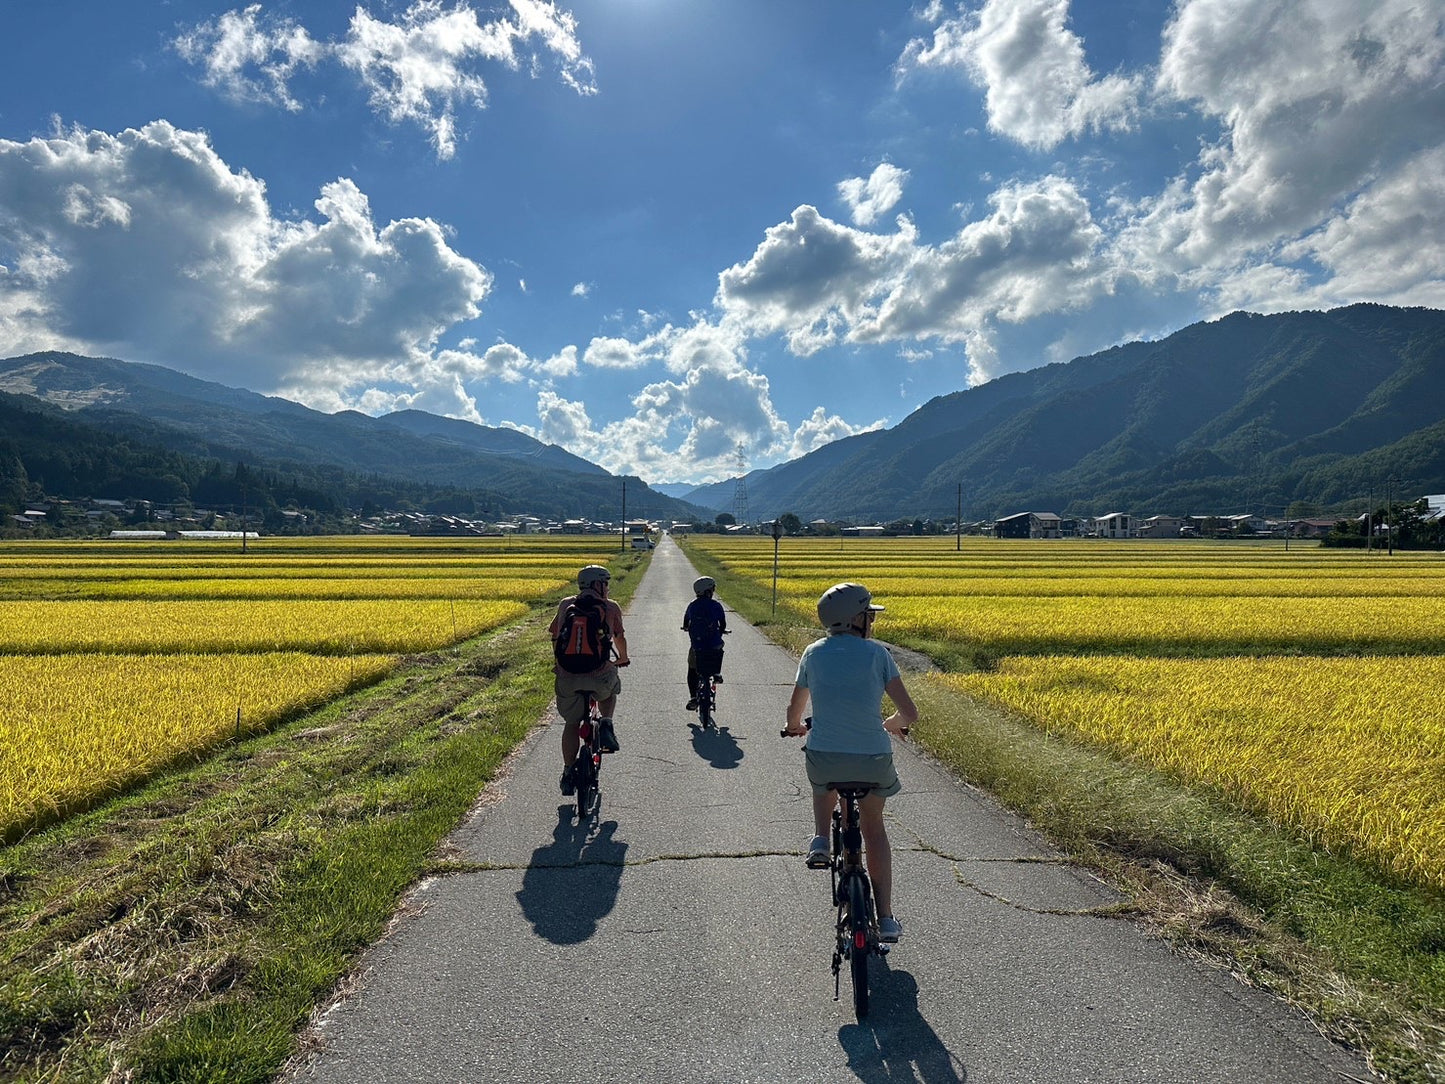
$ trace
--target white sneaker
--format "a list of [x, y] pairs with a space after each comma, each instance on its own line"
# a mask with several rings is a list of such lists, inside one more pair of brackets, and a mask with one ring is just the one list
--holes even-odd
[[884, 943], [896, 943], [900, 940], [902, 933], [902, 925], [893, 915], [879, 917], [878, 925], [880, 941]]

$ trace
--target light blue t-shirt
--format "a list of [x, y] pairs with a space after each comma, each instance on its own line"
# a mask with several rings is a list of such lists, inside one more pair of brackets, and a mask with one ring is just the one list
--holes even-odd
[[816, 641], [802, 652], [795, 684], [810, 691], [813, 726], [806, 745], [819, 751], [877, 755], [891, 752], [891, 742], [882, 725], [881, 703], [886, 685], [901, 674], [887, 649], [876, 641], [842, 633]]

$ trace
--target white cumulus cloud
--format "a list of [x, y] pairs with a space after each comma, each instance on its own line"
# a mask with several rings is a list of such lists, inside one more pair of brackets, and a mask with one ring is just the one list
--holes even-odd
[[751, 258], [722, 273], [716, 301], [727, 321], [752, 335], [783, 334], [794, 352], [804, 356], [839, 342], [908, 344], [931, 340], [965, 344], [975, 383], [996, 374], [991, 332], [1001, 322], [1017, 324], [1041, 315], [1077, 308], [1111, 289], [1116, 274], [1105, 251], [1107, 238], [1078, 189], [1066, 179], [1050, 175], [1038, 181], [1003, 186], [990, 197], [991, 215], [965, 225], [955, 236], [937, 245], [923, 245], [909, 222], [900, 219], [897, 233], [882, 235], [856, 230], [824, 218], [813, 207], [798, 207], [789, 222], [771, 228]]
[[1109, 75], [1099, 79], [1087, 64], [1082, 40], [1067, 27], [1069, 0], [988, 0], [978, 12], [946, 16], [941, 5], [934, 5], [926, 13], [937, 23], [931, 39], [918, 39], [909, 45], [898, 65], [904, 73], [916, 68], [959, 68], [985, 91], [989, 128], [1029, 147], [1048, 149], [1086, 132], [1129, 128], [1135, 122], [1142, 85], [1141, 76]]
[[204, 68], [203, 82], [233, 97], [280, 104], [293, 111], [302, 107], [288, 87], [297, 68], [333, 61], [356, 75], [374, 110], [393, 124], [415, 123], [426, 131], [440, 159], [453, 157], [459, 136], [457, 116], [462, 110], [486, 108], [488, 91], [481, 69], [488, 63], [516, 72], [524, 66], [534, 76], [551, 61], [563, 82], [584, 96], [596, 93], [592, 64], [581, 49], [575, 16], [546, 0], [510, 0], [510, 15], [484, 20], [465, 2], [448, 7], [439, 0], [417, 0], [394, 20], [379, 18], [358, 5], [342, 41], [320, 42], [292, 20], [266, 16], [260, 3], [236, 10], [182, 32], [173, 43], [182, 57]]
[[817, 406], [811, 414], [794, 428], [788, 459], [798, 458], [837, 440], [860, 433], [883, 428], [887, 419], [878, 419], [869, 424], [854, 426], [836, 414], [830, 414], [823, 406]]
[[[1118, 242], [1125, 260], [1140, 274], [1207, 290], [1218, 284], [1220, 304], [1249, 303], [1249, 281], [1261, 283], [1263, 302], [1282, 289], [1299, 303], [1348, 296], [1374, 279], [1380, 287], [1350, 299], [1402, 297], [1399, 277], [1370, 268], [1398, 257], [1401, 233], [1422, 227], [1420, 211], [1438, 190], [1427, 168], [1442, 145], [1440, 117], [1445, 116], [1445, 29], [1438, 6], [1391, 0], [1361, 6], [1351, 0], [1191, 0], [1179, 6], [1165, 33], [1155, 92], [1160, 100], [1192, 108], [1221, 127], [1222, 137], [1206, 146], [1190, 174], [1177, 177], [1159, 193], [1138, 202]], [[1440, 216], [1431, 214], [1426, 230], [1438, 236]], [[1280, 260], [1294, 265], [1267, 269]]]
[[854, 225], [861, 226], [871, 225], [896, 205], [902, 197], [903, 185], [909, 173], [885, 161], [879, 165], [868, 178], [850, 178], [838, 183], [839, 195], [849, 207]]
[[204, 68], [203, 84], [236, 99], [278, 105], [294, 112], [302, 108], [302, 103], [291, 94], [290, 82], [298, 67], [315, 65], [326, 54], [326, 47], [312, 38], [306, 29], [287, 19], [265, 20], [259, 3], [240, 10], [234, 10], [196, 26], [178, 36], [173, 43], [180, 56]]
[[[261, 180], [226, 165], [203, 134], [158, 121], [116, 134], [81, 130], [23, 143], [0, 140], [0, 252], [7, 269], [0, 277], [0, 350], [16, 353], [45, 346], [155, 362], [214, 379], [230, 379], [261, 390], [291, 389], [310, 403], [345, 402], [367, 389], [453, 387], [460, 376], [505, 375], [504, 359], [436, 349], [442, 332], [476, 316], [493, 283], [489, 271], [449, 247], [445, 228], [426, 217], [376, 223], [366, 195], [344, 177], [322, 187], [312, 219], [284, 220], [272, 215]], [[458, 401], [457, 413], [475, 412], [474, 406]]]

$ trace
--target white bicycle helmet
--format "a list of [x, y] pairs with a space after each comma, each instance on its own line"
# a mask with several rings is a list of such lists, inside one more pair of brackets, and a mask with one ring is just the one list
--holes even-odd
[[701, 596], [706, 592], [715, 590], [716, 586], [715, 579], [706, 575], [695, 580], [693, 586], [694, 591], [696, 596]]
[[831, 632], [844, 632], [851, 628], [853, 621], [859, 614], [870, 611], [882, 611], [884, 607], [872, 604], [871, 594], [865, 586], [855, 583], [840, 583], [828, 589], [819, 599], [817, 609], [820, 622]]
[[577, 581], [580, 588], [585, 589], [600, 584], [604, 585], [610, 582], [610, 572], [606, 567], [598, 565], [590, 565], [584, 567], [578, 572]]

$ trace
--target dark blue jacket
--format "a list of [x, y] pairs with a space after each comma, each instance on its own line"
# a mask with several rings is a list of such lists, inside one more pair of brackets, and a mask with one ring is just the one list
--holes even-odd
[[723, 649], [723, 633], [726, 629], [726, 620], [724, 608], [715, 598], [698, 597], [688, 606], [683, 619], [683, 628], [689, 632], [692, 648], [704, 651]]

